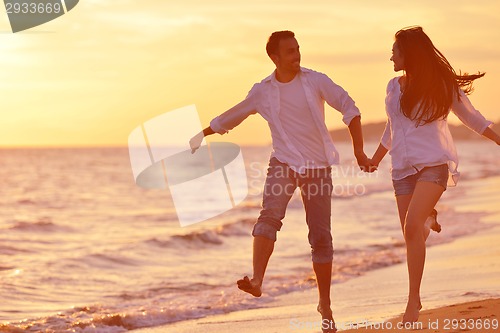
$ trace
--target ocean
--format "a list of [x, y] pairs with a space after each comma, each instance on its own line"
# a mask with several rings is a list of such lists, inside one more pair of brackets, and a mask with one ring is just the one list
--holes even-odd
[[[255, 299], [236, 289], [236, 280], [251, 273], [252, 253], [251, 229], [260, 211], [262, 188], [271, 147], [242, 147], [250, 195], [237, 207], [204, 222], [185, 227], [180, 226], [169, 190], [139, 188], [134, 182], [127, 148], [0, 149], [0, 332], [98, 332], [115, 333], [251, 308], [264, 307], [280, 295], [315, 287], [302, 203], [297, 191], [291, 202], [265, 277], [262, 299]], [[342, 165], [333, 168], [332, 223], [335, 250], [333, 280], [335, 289], [344, 281], [355, 278], [371, 270], [404, 262], [405, 249], [389, 174], [389, 155], [374, 174], [364, 174], [357, 168], [350, 143], [337, 143]], [[489, 141], [457, 141], [462, 176], [457, 187], [447, 189], [437, 207], [443, 230], [440, 234], [432, 233], [428, 241], [429, 247], [445, 243], [490, 227], [482, 218], [491, 214], [492, 205], [480, 205], [489, 198], [468, 197], [469, 190], [486, 182], [500, 183], [499, 150]], [[370, 154], [376, 149], [375, 143], [367, 143], [364, 150]]]

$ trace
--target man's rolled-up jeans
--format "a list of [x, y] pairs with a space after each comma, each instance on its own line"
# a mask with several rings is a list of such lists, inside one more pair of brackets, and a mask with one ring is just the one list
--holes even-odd
[[306, 214], [306, 221], [309, 230], [308, 239], [312, 249], [312, 262], [317, 263], [330, 263], [333, 258], [333, 241], [331, 233], [331, 194], [333, 189], [331, 173], [331, 168], [307, 169], [305, 173], [301, 174], [294, 171], [286, 164], [273, 157], [269, 163], [263, 196], [262, 210], [252, 232], [252, 236], [261, 236], [276, 241], [278, 232], [281, 228], [282, 220], [285, 216], [287, 206], [297, 187], [299, 187]]

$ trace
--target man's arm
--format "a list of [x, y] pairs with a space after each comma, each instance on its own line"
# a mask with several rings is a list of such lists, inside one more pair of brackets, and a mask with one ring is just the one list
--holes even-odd
[[368, 172], [372, 172], [376, 169], [370, 167], [370, 162], [363, 150], [363, 138], [359, 110], [356, 106], [354, 101], [344, 89], [335, 83], [325, 74], [321, 74], [317, 76], [321, 93], [321, 97], [333, 108], [342, 113], [343, 117], [343, 122], [348, 125], [353, 145], [354, 153], [361, 170]]
[[355, 116], [351, 121], [348, 126], [352, 141], [355, 156], [360, 169], [367, 172], [372, 172], [376, 170], [373, 168], [369, 160], [364, 152], [363, 141], [362, 129], [361, 125], [360, 116]]
[[352, 119], [360, 115], [359, 110], [355, 104], [355, 102], [343, 88], [332, 81], [328, 76], [322, 74], [318, 76], [321, 95], [325, 102], [334, 109], [340, 112], [343, 116], [342, 121], [347, 125], [351, 124]]
[[211, 135], [216, 133], [223, 134], [227, 133], [230, 130], [237, 126], [250, 115], [256, 113], [254, 101], [252, 98], [252, 90], [245, 100], [236, 105], [214, 119], [210, 122], [210, 126], [205, 129], [194, 136], [189, 142], [191, 149], [191, 153], [194, 153], [200, 146], [205, 136]]
[[193, 154], [200, 146], [202, 142], [204, 137], [209, 135], [216, 134], [215, 133], [210, 126], [209, 126], [190, 139], [189, 143], [191, 148], [191, 153]]

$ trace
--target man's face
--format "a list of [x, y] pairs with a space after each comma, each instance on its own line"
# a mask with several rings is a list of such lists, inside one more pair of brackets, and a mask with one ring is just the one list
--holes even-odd
[[277, 68], [284, 71], [297, 73], [300, 69], [300, 61], [301, 57], [299, 49], [299, 44], [295, 38], [288, 38], [281, 40], [279, 44], [278, 55], [273, 55], [272, 59], [276, 65]]

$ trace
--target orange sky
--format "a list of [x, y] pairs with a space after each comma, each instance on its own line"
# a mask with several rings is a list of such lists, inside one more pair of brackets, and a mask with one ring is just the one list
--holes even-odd
[[[274, 66], [265, 53], [265, 42], [271, 31], [287, 29], [295, 31], [302, 53], [302, 65], [325, 73], [349, 92], [361, 110], [364, 122], [384, 121], [385, 117], [384, 104], [386, 83], [395, 74], [389, 61], [394, 33], [400, 28], [411, 25], [422, 25], [437, 47], [445, 54], [456, 70], [488, 72], [486, 76], [477, 82], [471, 101], [487, 118], [498, 122], [495, 79], [500, 76], [500, 2], [493, 0], [475, 2], [458, 0], [426, 1], [341, 1], [333, 0], [311, 1], [219, 1], [97, 0], [82, 0], [73, 10], [58, 19], [24, 32], [12, 34], [5, 11], [0, 14], [0, 108], [2, 116], [0, 123], [0, 146], [126, 145], [128, 136], [133, 129], [154, 116], [185, 105], [196, 104], [204, 127], [211, 119], [244, 98], [251, 86], [272, 72]], [[251, 117], [228, 135], [218, 138], [241, 144], [264, 144], [270, 141], [267, 126], [258, 115]], [[331, 129], [342, 126], [340, 114], [328, 108], [327, 124]]]

